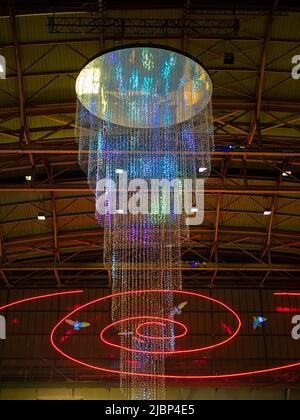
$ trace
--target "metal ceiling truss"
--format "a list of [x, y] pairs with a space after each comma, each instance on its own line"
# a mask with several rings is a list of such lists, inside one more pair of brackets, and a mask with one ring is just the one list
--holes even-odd
[[[160, 38], [181, 40], [183, 50], [198, 49], [200, 59], [205, 58], [213, 78], [216, 78], [214, 104], [216, 144], [221, 148], [211, 153], [215, 173], [206, 185], [207, 199], [206, 205], [207, 225], [192, 228], [190, 240], [182, 249], [183, 266], [175, 268], [183, 270], [186, 284], [199, 284], [210, 287], [240, 285], [267, 287], [285, 280], [297, 286], [298, 261], [300, 245], [300, 233], [286, 229], [284, 224], [290, 220], [297, 224], [298, 215], [290, 209], [300, 200], [300, 185], [299, 181], [300, 151], [298, 142], [300, 127], [300, 103], [289, 99], [266, 99], [265, 95], [274, 92], [290, 78], [290, 68], [278, 68], [279, 61], [298, 50], [299, 40], [293, 39], [286, 40], [273, 36], [274, 22], [279, 14], [278, 1], [274, 1], [272, 10], [258, 12], [269, 17], [264, 37], [253, 35], [239, 35], [239, 21], [235, 16], [215, 19], [203, 18], [194, 13], [182, 19], [136, 19], [99, 17], [53, 16], [49, 19], [50, 32], [84, 34], [76, 39], [29, 41], [21, 41], [12, 4], [10, 4], [10, 22], [12, 41], [0, 44], [1, 48], [15, 48], [15, 66], [9, 66], [8, 80], [16, 79], [20, 98], [1, 88], [2, 92], [19, 101], [19, 105], [0, 108], [0, 135], [7, 144], [0, 145], [0, 172], [5, 178], [0, 186], [0, 193], [30, 193], [30, 199], [25, 203], [1, 203], [0, 208], [2, 212], [0, 244], [0, 276], [5, 287], [42, 282], [60, 287], [87, 278], [93, 282], [97, 277], [105, 284], [109, 284], [109, 274], [100, 259], [102, 248], [102, 233], [94, 217], [94, 198], [77, 163], [77, 147], [72, 133], [76, 108], [75, 100], [38, 104], [38, 94], [50, 92], [58, 77], [76, 77], [80, 68], [40, 71], [34, 69], [57, 48], [63, 47], [87, 61], [89, 57], [80, 50], [80, 45], [99, 45], [99, 38], [89, 34], [102, 33], [103, 40], [156, 39]], [[23, 206], [35, 206], [36, 210], [43, 210], [47, 218], [47, 224], [41, 224], [43, 234], [22, 235], [22, 226], [39, 223], [34, 217], [20, 217]], [[225, 41], [236, 56], [235, 66], [214, 66], [213, 60], [223, 58], [219, 48]], [[48, 47], [23, 69], [22, 52], [40, 46]], [[40, 86], [26, 98], [24, 79], [48, 77]], [[242, 214], [251, 221], [252, 228], [229, 226]], [[29, 127], [28, 118], [41, 116], [48, 121], [48, 125]], [[265, 200], [270, 203], [272, 214], [266, 224], [261, 217]], [[272, 74], [284, 77], [266, 90], [265, 77]], [[255, 207], [246, 212], [238, 204], [246, 195]], [[75, 229], [78, 215], [87, 219], [87, 225], [81, 232]], [[282, 46], [277, 56], [269, 58], [270, 47], [277, 44]], [[20, 183], [20, 176], [24, 177], [24, 173], [33, 173], [32, 183]], [[282, 172], [290, 168], [294, 171], [288, 182], [283, 182]], [[251, 56], [256, 49], [261, 49], [260, 65]], [[20, 129], [12, 129], [5, 126], [19, 118]], [[87, 203], [92, 209], [75, 210], [77, 203]], [[258, 166], [266, 172], [260, 178], [252, 174]], [[200, 264], [193, 270], [187, 262], [193, 258]], [[248, 86], [256, 79], [255, 97]], [[221, 72], [226, 78], [219, 83], [217, 77]], [[201, 40], [213, 42], [201, 48]], [[47, 175], [42, 179], [40, 170]], [[192, 12], [187, 4], [185, 11]], [[214, 204], [212, 194], [217, 195]], [[225, 150], [229, 144], [234, 147]], [[239, 12], [240, 16], [249, 12]]]
[[123, 38], [129, 36], [145, 36], [149, 37], [156, 36], [164, 38], [171, 36], [181, 36], [184, 34], [191, 36], [209, 35], [212, 34], [222, 36], [231, 36], [235, 37], [239, 35], [239, 19], [234, 18], [230, 19], [202, 18], [193, 19], [189, 18], [179, 19], [147, 19], [125, 18], [100, 17], [96, 16], [86, 16], [82, 17], [72, 16], [63, 17], [54, 15], [48, 18], [48, 27], [49, 33], [70, 33], [83, 33], [87, 34], [103, 32], [105, 36]]

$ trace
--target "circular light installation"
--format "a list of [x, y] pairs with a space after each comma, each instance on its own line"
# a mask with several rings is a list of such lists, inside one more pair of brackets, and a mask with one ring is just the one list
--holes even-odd
[[[139, 336], [148, 340], [166, 340], [164, 341], [171, 340], [182, 338], [187, 335], [188, 330], [186, 326], [182, 323], [169, 318], [165, 318], [152, 316], [144, 316], [140, 317], [133, 317], [124, 319], [110, 324], [103, 329], [100, 334], [100, 338], [104, 343], [108, 345], [116, 348], [122, 350], [128, 351], [134, 353], [165, 355], [196, 352], [202, 351], [205, 349], [196, 349], [181, 351], [161, 351], [139, 350], [116, 344], [109, 340], [105, 338], [106, 333], [112, 328], [117, 326], [123, 323], [129, 323], [133, 321], [142, 320], [147, 318], [154, 321], [149, 322], [145, 322], [138, 325], [135, 332]], [[149, 336], [139, 333], [140, 329], [148, 325], [158, 325], [163, 328], [167, 322], [171, 323], [182, 328], [184, 333], [175, 335], [171, 337]], [[212, 346], [216, 348], [216, 345]], [[164, 322], [157, 322], [162, 321]]]
[[[253, 376], [261, 374], [273, 373], [298, 367], [300, 367], [300, 362], [270, 368], [228, 374], [214, 375], [154, 375], [157, 377], [168, 379], [195, 380], [215, 380], [222, 379], [239, 378], [247, 376]], [[54, 342], [54, 336], [58, 328], [64, 322], [66, 318], [64, 318], [53, 329], [50, 336], [50, 340], [52, 345], [56, 351], [69, 360], [83, 367], [98, 371], [118, 375], [123, 373], [118, 370], [116, 370], [105, 368], [103, 368], [89, 364], [75, 358], [63, 352]], [[75, 294], [80, 294], [84, 292], [83, 290], [78, 290], [76, 291], [70, 291], [36, 296], [15, 301], [0, 307], [1, 312], [19, 305], [39, 300]], [[225, 308], [226, 308], [233, 314], [235, 314], [241, 325], [240, 319], [234, 311], [222, 302], [195, 293], [178, 291], [177, 293], [189, 294], [193, 296], [203, 297], [220, 304]], [[89, 302], [77, 308], [68, 315], [68, 317], [85, 308], [93, 304], [106, 299], [112, 298], [113, 294], [105, 297]], [[132, 376], [149, 377], [150, 379], [153, 375], [138, 373], [131, 373]], [[277, 293], [273, 295], [291, 295], [291, 293]], [[300, 296], [300, 293], [292, 293], [293, 296]], [[126, 372], [127, 376], [130, 373]]]
[[[150, 185], [153, 179], [173, 181], [195, 180], [200, 177], [204, 179], [209, 176], [211, 165], [209, 151], [213, 149], [214, 137], [212, 107], [212, 82], [208, 73], [196, 59], [180, 51], [164, 46], [149, 44], [130, 44], [102, 52], [85, 65], [79, 75], [76, 83], [77, 105], [75, 134], [79, 147], [79, 161], [96, 196], [96, 215], [105, 232], [103, 261], [111, 271], [113, 293], [151, 289], [182, 290], [182, 272], [168, 269], [181, 261], [181, 246], [188, 234], [187, 225], [194, 221], [189, 213], [184, 216], [185, 210], [178, 200], [171, 200], [169, 210], [168, 199], [159, 194], [162, 199], [156, 200], [152, 195], [149, 202], [150, 214], [134, 204], [135, 196], [125, 192], [126, 177], [131, 187], [139, 180]], [[128, 397], [134, 399], [160, 399], [164, 393], [164, 381], [137, 381], [125, 375], [121, 379], [122, 388]], [[113, 321], [149, 314], [153, 301], [134, 302], [129, 305], [122, 303], [115, 305], [114, 298], [111, 306]], [[140, 371], [164, 373], [165, 366], [163, 357], [137, 357]], [[168, 316], [174, 307], [171, 292], [169, 296], [160, 296], [158, 314]], [[153, 344], [156, 350], [172, 350], [174, 343], [174, 338], [168, 342], [158, 341]], [[120, 209], [114, 209], [113, 184], [122, 197]], [[158, 261], [162, 261], [162, 271], [147, 269]], [[137, 267], [145, 264], [146, 268], [137, 276], [131, 262]], [[169, 332], [161, 330], [157, 335], [172, 335], [172, 325]], [[208, 170], [197, 176], [197, 170], [204, 167]], [[144, 350], [149, 347], [140, 340], [134, 344], [145, 344]], [[124, 367], [122, 351], [119, 358]], [[104, 181], [106, 198], [102, 193]], [[122, 344], [126, 341], [131, 341], [123, 336]]]
[[[151, 374], [131, 372], [125, 372], [121, 370], [110, 369], [89, 364], [71, 356], [58, 347], [54, 339], [56, 333], [59, 327], [64, 324], [65, 320], [71, 317], [77, 313], [99, 302], [105, 302], [110, 299], [119, 297], [122, 298], [135, 294], [164, 293], [170, 293], [203, 299], [212, 303], [220, 306], [233, 315], [237, 322], [237, 327], [235, 332], [227, 339], [221, 342], [205, 348], [191, 349], [187, 349], [179, 351], [170, 352], [163, 353], [165, 354], [182, 354], [207, 350], [211, 350], [224, 345], [233, 340], [238, 334], [242, 326], [241, 320], [237, 313], [234, 310], [224, 303], [216, 299], [193, 292], [182, 291], [156, 290], [143, 290], [139, 291], [131, 291], [122, 293], [118, 293], [99, 298], [83, 305], [69, 314], [57, 323], [51, 333], [50, 340], [53, 348], [66, 358], [82, 366], [90, 368], [99, 371], [116, 374], [125, 374], [132, 376], [156, 378], [177, 379], [200, 379], [206, 377], [198, 376], [172, 375]], [[146, 353], [151, 354], [151, 352], [142, 352], [116, 345], [107, 340], [103, 339], [105, 333], [111, 328], [121, 323], [122, 320], [111, 324], [104, 328], [101, 333], [101, 338], [107, 345], [128, 351], [139, 353]], [[177, 322], [170, 318], [162, 318], [149, 316], [152, 320], [160, 322], [162, 324], [167, 321], [177, 323]], [[146, 315], [141, 317], [136, 317], [133, 319], [126, 319], [122, 322], [127, 322], [131, 320], [141, 319], [146, 319]], [[145, 323], [142, 323], [138, 326], [141, 328]], [[213, 376], [210, 378], [216, 378], [219, 376]], [[157, 354], [162, 354], [162, 352]]]
[[92, 59], [82, 70], [77, 78], [76, 87], [77, 96], [81, 104], [90, 112], [98, 118], [119, 126], [135, 128], [157, 128], [179, 124], [192, 118], [202, 112], [210, 102], [212, 94], [212, 82], [208, 73], [194, 58], [174, 49], [158, 46], [141, 45], [118, 47]]

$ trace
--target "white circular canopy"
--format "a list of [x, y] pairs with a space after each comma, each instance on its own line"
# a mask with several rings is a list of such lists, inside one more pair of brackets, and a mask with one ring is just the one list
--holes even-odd
[[135, 128], [157, 128], [176, 125], [188, 120], [197, 115], [206, 108], [212, 97], [212, 83], [209, 75], [201, 65], [190, 57], [169, 49], [154, 47], [135, 46], [118, 49], [105, 53], [94, 59], [84, 67], [78, 77], [76, 84], [77, 97], [81, 104], [93, 115], [108, 122], [121, 126]]

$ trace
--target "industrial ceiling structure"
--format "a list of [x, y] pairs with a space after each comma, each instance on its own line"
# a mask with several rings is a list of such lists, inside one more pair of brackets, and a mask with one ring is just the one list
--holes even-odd
[[[199, 2], [192, 0], [138, 2], [134, 1], [65, 1], [55, 5], [50, 1], [38, 2], [9, 1], [0, 6], [0, 54], [6, 58], [7, 71], [6, 80], [0, 80], [0, 285], [2, 292], [12, 297], [30, 289], [67, 289], [80, 287], [105, 290], [110, 288], [111, 277], [103, 262], [103, 233], [95, 217], [95, 198], [77, 161], [78, 148], [74, 135], [76, 104], [75, 81], [83, 65], [102, 50], [131, 43], [148, 42], [177, 48], [197, 58], [210, 73], [214, 85], [213, 104], [215, 135], [215, 150], [211, 152], [212, 172], [205, 185], [205, 220], [202, 225], [192, 227], [189, 241], [185, 242], [182, 251], [182, 269], [184, 288], [230, 296], [232, 302], [247, 300], [244, 317], [251, 316], [251, 311], [260, 306], [268, 290], [285, 291], [299, 289], [300, 217], [300, 82], [292, 78], [292, 58], [300, 52], [299, 22], [300, 16], [300, 2], [286, 1], [210, 1], [208, 6], [200, 8]], [[299, 372], [289, 376], [288, 381], [296, 383], [299, 379]], [[67, 378], [72, 367], [63, 365], [64, 374]], [[8, 367], [2, 375], [5, 380], [11, 378]], [[19, 379], [18, 369], [14, 366], [12, 377]], [[63, 380], [52, 365], [52, 374]], [[34, 378], [43, 379], [44, 375], [39, 371]], [[242, 349], [249, 348], [246, 337]], [[270, 314], [274, 310], [267, 304]]]
[[[105, 18], [127, 19], [134, 24], [134, 19], [148, 19], [153, 36], [146, 35], [148, 41], [181, 48], [199, 59], [210, 72], [214, 85], [213, 107], [215, 122], [216, 148], [212, 154], [213, 172], [206, 186], [205, 224], [192, 230], [190, 241], [184, 250], [184, 259], [205, 263], [193, 270], [184, 265], [186, 284], [193, 286], [213, 285], [297, 287], [299, 248], [298, 215], [299, 185], [299, 83], [291, 78], [292, 58], [299, 51], [298, 12], [289, 12], [289, 2], [284, 4], [285, 10], [266, 8], [257, 13], [244, 10], [233, 13], [230, 8], [218, 22], [220, 35], [214, 37], [208, 27], [200, 27], [195, 35], [183, 33], [169, 36], [164, 27], [152, 28], [162, 19], [170, 26], [179, 19], [205, 20], [211, 11], [199, 11], [190, 4], [188, 8], [169, 9], [149, 10], [141, 12], [128, 2], [124, 9], [115, 9], [119, 2], [112, 2], [112, 7], [104, 7]], [[7, 79], [1, 83], [0, 99], [1, 135], [1, 275], [3, 285], [71, 285], [83, 276], [86, 284], [108, 284], [109, 278], [101, 262], [101, 231], [94, 216], [93, 195], [77, 162], [77, 147], [74, 139], [75, 79], [83, 64], [101, 49], [146, 38], [140, 34], [118, 35], [119, 27], [102, 27], [100, 35], [88, 29], [69, 27], [68, 19], [77, 20], [83, 2], [70, 2], [70, 11], [75, 14], [44, 16], [34, 2], [16, 2], [15, 9], [2, 9], [1, 52], [7, 60]], [[224, 53], [233, 53], [236, 61], [231, 65], [224, 65]], [[228, 33], [228, 26], [238, 19], [238, 33]], [[40, 222], [36, 216], [45, 212], [46, 222]], [[55, 26], [56, 20], [65, 19], [63, 28]], [[271, 217], [264, 216], [264, 209], [272, 210]], [[284, 171], [293, 171], [290, 177], [282, 177]], [[31, 176], [32, 180], [27, 182], [25, 176]], [[84, 19], [95, 19], [88, 14]]]

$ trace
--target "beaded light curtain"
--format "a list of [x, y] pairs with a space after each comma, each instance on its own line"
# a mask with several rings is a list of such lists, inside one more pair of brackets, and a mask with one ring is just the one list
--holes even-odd
[[[182, 242], [188, 239], [188, 228], [185, 215], [178, 212], [173, 199], [177, 189], [172, 190], [168, 201], [162, 193], [153, 200], [148, 188], [155, 180], [180, 181], [208, 176], [210, 171], [210, 160], [208, 152], [213, 148], [213, 124], [211, 107], [212, 85], [210, 77], [198, 62], [180, 52], [163, 47], [135, 45], [112, 50], [99, 56], [86, 65], [79, 75], [76, 87], [78, 100], [76, 137], [79, 145], [79, 162], [87, 174], [90, 185], [96, 192], [96, 212], [99, 222], [104, 227], [104, 261], [111, 273], [113, 292], [125, 292], [133, 290], [168, 290], [168, 293], [136, 294], [113, 300], [112, 317], [114, 321], [121, 321], [116, 332], [123, 348], [120, 357], [121, 370], [128, 373], [121, 376], [121, 387], [128, 399], [165, 399], [165, 386], [163, 376], [165, 372], [166, 353], [175, 350], [174, 325], [168, 321], [175, 304], [171, 290], [181, 290], [182, 279], [180, 267]], [[153, 321], [153, 314], [165, 322]], [[137, 374], [150, 373], [150, 378]], [[137, 327], [143, 335], [136, 336]], [[154, 374], [162, 377], [151, 378]]]

